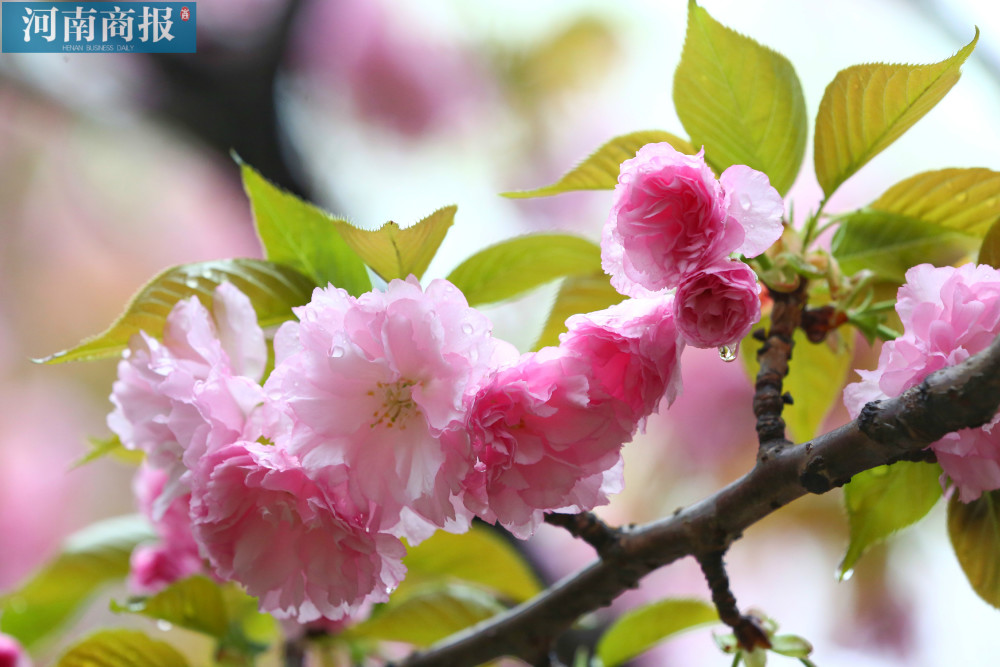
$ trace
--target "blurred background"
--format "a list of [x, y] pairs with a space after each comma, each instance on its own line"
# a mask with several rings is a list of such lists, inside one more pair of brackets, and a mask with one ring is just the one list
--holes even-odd
[[[531, 231], [563, 230], [597, 239], [610, 205], [610, 192], [567, 194], [547, 199], [513, 201], [496, 193], [547, 185], [610, 137], [643, 128], [685, 134], [671, 106], [672, 75], [683, 45], [687, 3], [680, 0], [586, 1], [462, 0], [204, 0], [198, 3], [198, 54], [33, 54], [0, 56], [0, 543], [0, 592], [12, 588], [57, 549], [62, 537], [96, 519], [134, 511], [128, 466], [108, 458], [72, 471], [90, 436], [104, 436], [114, 361], [44, 367], [29, 362], [105, 329], [140, 285], [167, 266], [222, 257], [260, 256], [232, 150], [275, 182], [364, 227], [376, 227], [390, 219], [407, 226], [446, 204], [458, 204], [458, 219], [425, 277], [443, 277], [471, 253], [495, 241]], [[728, 555], [733, 589], [743, 607], [756, 607], [816, 645], [815, 661], [822, 667], [992, 665], [998, 614], [971, 592], [947, 544], [942, 505], [918, 526], [863, 558], [852, 580], [837, 584], [834, 573], [847, 542], [840, 492], [802, 500], [752, 528]], [[839, 69], [866, 61], [936, 63], [969, 42], [977, 24], [983, 33], [958, 85], [935, 110], [840, 189], [827, 211], [863, 206], [894, 182], [920, 171], [951, 166], [1000, 167], [1000, 9], [986, 0], [843, 0], [836, 2], [702, 0], [715, 19], [790, 57], [802, 81], [809, 115], [814, 115], [826, 85]], [[750, 384], [740, 364], [723, 364], [714, 352], [687, 352], [684, 396], [626, 450], [627, 491], [601, 512], [613, 523], [645, 522], [704, 497], [749, 469], [755, 454]], [[556, 285], [526, 299], [489, 310], [498, 334], [526, 350], [537, 336]], [[656, 573], [615, 605], [615, 610], [668, 595], [709, 596], [695, 563], [685, 561]], [[558, 578], [593, 559], [591, 550], [546, 527], [527, 546], [546, 577]], [[705, 630], [669, 643], [643, 660], [646, 665], [726, 665]], [[788, 198], [799, 220], [819, 202], [808, 151], [803, 172]], [[831, 426], [847, 419], [839, 408], [827, 420]]]

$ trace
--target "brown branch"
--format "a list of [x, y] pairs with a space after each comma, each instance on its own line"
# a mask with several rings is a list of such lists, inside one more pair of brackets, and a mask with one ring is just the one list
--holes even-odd
[[756, 427], [762, 457], [770, 447], [790, 444], [785, 435], [785, 423], [781, 416], [785, 402], [790, 402], [791, 398], [782, 393], [783, 379], [788, 375], [788, 363], [792, 354], [794, 332], [801, 323], [807, 296], [806, 291], [807, 284], [804, 278], [793, 292], [770, 291], [773, 302], [770, 330], [763, 337], [763, 345], [756, 355], [761, 368], [756, 376], [753, 408], [757, 421]]
[[644, 575], [687, 555], [724, 551], [758, 520], [807, 493], [823, 493], [865, 470], [911, 456], [947, 433], [963, 428], [980, 426], [991, 419], [1000, 404], [1000, 336], [987, 349], [956, 366], [933, 373], [924, 382], [896, 398], [867, 404], [859, 419], [797, 447], [777, 447], [748, 474], [704, 500], [672, 516], [636, 528], [623, 528], [616, 548], [581, 571], [566, 578], [533, 599], [447, 639], [426, 651], [415, 653], [400, 663], [400, 667], [466, 667], [487, 662], [503, 655], [514, 655], [535, 663], [548, 653], [549, 646], [580, 616], [607, 605], [625, 590], [636, 587]]
[[576, 514], [564, 514], [552, 513], [544, 515], [546, 523], [565, 528], [571, 535], [584, 541], [595, 549], [599, 555], [604, 556], [606, 551], [614, 547], [618, 543], [622, 530], [609, 526], [593, 513], [589, 512]]
[[771, 643], [765, 630], [758, 619], [753, 616], [741, 614], [731, 589], [724, 562], [725, 551], [713, 551], [705, 554], [696, 554], [696, 558], [708, 583], [720, 620], [733, 629], [739, 645], [743, 650], [751, 651], [756, 647], [771, 648]]

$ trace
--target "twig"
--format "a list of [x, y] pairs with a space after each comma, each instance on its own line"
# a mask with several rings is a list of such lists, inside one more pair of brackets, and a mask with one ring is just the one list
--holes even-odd
[[785, 423], [781, 416], [785, 403], [790, 401], [790, 397], [782, 394], [783, 380], [788, 373], [788, 363], [792, 353], [794, 332], [800, 325], [805, 305], [807, 282], [803, 279], [794, 291], [786, 293], [771, 290], [773, 305], [770, 329], [763, 338], [763, 344], [757, 355], [760, 366], [755, 382], [753, 408], [757, 421], [756, 428], [761, 449], [761, 456], [765, 457], [768, 450], [776, 446], [790, 443], [785, 437]]
[[696, 558], [709, 585], [720, 620], [733, 629], [740, 647], [751, 652], [755, 647], [770, 648], [771, 643], [759, 620], [753, 616], [740, 614], [735, 597], [731, 591], [729, 581], [724, 562], [725, 551], [713, 551], [705, 554], [697, 554]]
[[823, 493], [850, 480], [855, 474], [917, 452], [951, 431], [983, 425], [992, 418], [1000, 404], [1000, 336], [987, 349], [956, 366], [933, 373], [924, 382], [899, 397], [866, 405], [859, 419], [800, 446], [780, 448], [743, 477], [708, 498], [672, 516], [640, 527], [622, 529], [617, 547], [607, 557], [566, 578], [533, 599], [451, 637], [425, 651], [415, 653], [400, 663], [400, 667], [464, 667], [484, 663], [503, 655], [519, 656], [531, 660], [545, 654], [552, 641], [573, 624], [578, 617], [606, 605], [627, 589], [635, 587], [644, 575], [687, 555], [726, 549], [745, 529], [771, 513], [807, 493]]
[[609, 526], [593, 513], [589, 512], [575, 514], [566, 514], [552, 513], [544, 515], [546, 523], [564, 528], [573, 536], [583, 540], [590, 545], [603, 557], [606, 551], [612, 548], [617, 544], [621, 534], [621, 530]]

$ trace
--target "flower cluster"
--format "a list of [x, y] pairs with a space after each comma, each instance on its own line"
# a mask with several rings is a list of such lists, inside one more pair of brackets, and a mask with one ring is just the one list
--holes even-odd
[[[904, 335], [883, 345], [876, 371], [858, 370], [862, 380], [845, 388], [844, 401], [852, 418], [857, 417], [866, 403], [899, 395], [919, 383], [932, 372], [961, 362], [986, 348], [1000, 332], [1000, 271], [989, 266], [968, 264], [959, 268], [922, 264], [907, 270], [905, 284], [899, 289], [896, 309], [904, 328]], [[959, 430], [930, 445], [945, 474], [954, 484], [963, 503], [975, 500], [984, 492], [1000, 488], [1000, 430], [995, 428], [1000, 420], [1000, 414], [981, 428]]]
[[735, 252], [749, 258], [761, 254], [781, 236], [783, 203], [765, 174], [742, 165], [733, 165], [717, 179], [703, 159], [703, 151], [694, 156], [682, 154], [665, 142], [645, 145], [634, 157], [622, 164], [611, 212], [602, 234], [602, 264], [618, 292], [633, 297], [651, 296], [676, 289], [674, 318], [685, 342], [695, 347], [708, 348], [737, 344], [760, 318], [759, 287], [754, 273], [745, 263], [730, 258]]
[[622, 487], [621, 449], [665, 397], [669, 402], [679, 393], [679, 355], [683, 347], [674, 324], [672, 298], [633, 299], [602, 312], [571, 318], [559, 346], [520, 356], [512, 346], [492, 336], [490, 322], [452, 284], [438, 279], [423, 289], [413, 276], [356, 298], [337, 288], [316, 289], [310, 303], [294, 310], [298, 320], [285, 323], [273, 337], [274, 367], [266, 379], [267, 345], [249, 299], [228, 283], [217, 287], [211, 312], [194, 297], [178, 303], [168, 317], [162, 341], [142, 333], [134, 337], [119, 366], [109, 424], [126, 447], [147, 453], [135, 486], [141, 509], [152, 521], [160, 541], [135, 550], [131, 577], [135, 587], [148, 592], [197, 571], [242, 584], [267, 612], [304, 623], [345, 618], [373, 602], [385, 601], [405, 574], [403, 538], [412, 545], [439, 529], [462, 533], [474, 516], [503, 525], [520, 538], [530, 536], [548, 512], [589, 511]]

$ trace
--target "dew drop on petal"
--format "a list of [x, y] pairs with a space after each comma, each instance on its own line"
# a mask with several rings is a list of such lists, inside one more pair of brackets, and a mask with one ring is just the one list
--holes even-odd
[[745, 211], [749, 211], [752, 206], [752, 200], [749, 194], [745, 193], [740, 193], [738, 196], [738, 200], [741, 208]]
[[738, 355], [738, 344], [732, 346], [726, 345], [719, 348], [719, 354], [721, 359], [726, 362], [731, 362], [736, 360]]
[[334, 346], [330, 353], [332, 358], [340, 358], [344, 356], [345, 352], [344, 348], [340, 346]]
[[466, 323], [461, 326], [463, 332], [467, 335], [471, 335], [474, 331], [474, 327], [469, 323]]

